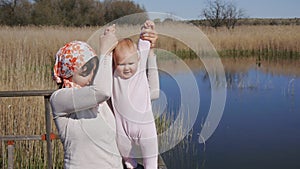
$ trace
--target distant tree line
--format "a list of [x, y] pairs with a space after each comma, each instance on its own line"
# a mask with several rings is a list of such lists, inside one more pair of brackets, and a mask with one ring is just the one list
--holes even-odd
[[[145, 12], [145, 8], [131, 1], [106, 0], [102, 2], [98, 0], [0, 0], [0, 25], [7, 25], [11, 26], [18, 25], [51, 25], [74, 26], [88, 26], [103, 25], [121, 17], [127, 15], [136, 13]], [[142, 15], [139, 17], [147, 17], [146, 15]], [[140, 18], [141, 21], [146, 18]]]
[[239, 21], [237, 25], [275, 25], [300, 25], [300, 18], [246, 18], [239, 20]]
[[[242, 18], [241, 20], [240, 18], [236, 24], [236, 26], [247, 25], [251, 26], [260, 25], [274, 25], [272, 26], [281, 25], [300, 25], [300, 18]], [[204, 19], [200, 19], [202, 20], [190, 20], [189, 23], [191, 23], [197, 26], [211, 26], [208, 20]]]

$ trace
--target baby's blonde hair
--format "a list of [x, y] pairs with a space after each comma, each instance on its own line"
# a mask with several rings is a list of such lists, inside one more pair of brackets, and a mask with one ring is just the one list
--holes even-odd
[[132, 49], [137, 50], [137, 46], [136, 45], [133, 41], [133, 40], [129, 38], [125, 38], [120, 40], [119, 41], [117, 45], [114, 50], [114, 54], [116, 50], [117, 51], [127, 49], [132, 50], [134, 50]]
[[119, 40], [117, 45], [113, 51], [113, 56], [114, 60], [118, 58], [115, 57], [118, 57], [117, 53], [123, 50], [126, 50], [135, 51], [133, 52], [137, 51], [137, 46], [133, 41], [131, 38], [126, 38]]

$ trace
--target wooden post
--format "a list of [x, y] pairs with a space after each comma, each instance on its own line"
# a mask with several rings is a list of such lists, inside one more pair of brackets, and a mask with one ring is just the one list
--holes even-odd
[[14, 161], [14, 141], [11, 140], [7, 142], [8, 146], [7, 148], [8, 150], [8, 169], [13, 169]]
[[51, 136], [50, 138], [51, 134], [51, 122], [50, 105], [49, 98], [51, 97], [47, 96], [44, 96], [45, 112], [46, 129], [46, 133], [47, 149], [47, 163], [48, 161], [47, 167], [48, 169], [52, 169], [53, 164], [52, 159], [52, 151]]
[[[53, 133], [51, 136], [51, 120], [52, 122], [51, 115], [50, 103], [49, 101], [51, 94], [55, 91], [51, 90], [31, 90], [27, 91], [0, 91], [0, 98], [3, 97], [17, 97], [38, 96], [44, 96], [45, 111], [46, 131], [47, 151], [47, 167], [48, 169], [52, 169], [53, 165], [52, 156], [52, 147], [51, 140], [53, 139], [57, 139], [57, 138]], [[27, 135], [23, 136], [17, 135], [10, 136], [8, 135], [4, 136], [0, 135], [0, 141], [8, 141], [8, 168], [13, 168], [13, 164], [14, 156], [13, 158], [14, 148], [14, 141], [29, 140], [43, 140], [41, 136], [33, 135], [29, 136]]]

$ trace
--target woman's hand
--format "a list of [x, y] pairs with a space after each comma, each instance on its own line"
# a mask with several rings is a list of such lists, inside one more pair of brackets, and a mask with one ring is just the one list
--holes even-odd
[[144, 24], [142, 28], [141, 37], [142, 40], [146, 40], [150, 41], [151, 45], [151, 48], [154, 48], [157, 40], [158, 38], [157, 32], [155, 30], [155, 25], [153, 21], [147, 20]]
[[115, 29], [115, 24], [114, 24], [110, 26], [105, 29], [104, 34], [104, 35], [111, 34], [115, 34], [116, 28]]
[[104, 36], [103, 34], [100, 38], [100, 54], [103, 55], [107, 55], [112, 52], [112, 51], [116, 46], [118, 44], [118, 40], [115, 34], [116, 29], [115, 28], [115, 24], [113, 24], [113, 25], [106, 28], [104, 32]]

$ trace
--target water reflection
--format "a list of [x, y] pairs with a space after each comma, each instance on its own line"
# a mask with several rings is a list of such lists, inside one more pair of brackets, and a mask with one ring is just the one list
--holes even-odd
[[[227, 98], [224, 113], [217, 129], [211, 138], [203, 144], [199, 144], [200, 133], [203, 126], [203, 122], [206, 117], [209, 110], [211, 97], [209, 79], [206, 71], [200, 60], [186, 61], [196, 77], [201, 97], [199, 113], [196, 121], [190, 135], [174, 148], [162, 155], [169, 169], [176, 169], [189, 168], [194, 169], [198, 168], [217, 169], [227, 168], [234, 169], [247, 168], [251, 169], [264, 168], [280, 169], [285, 168], [292, 169], [296, 169], [300, 168], [299, 158], [300, 146], [300, 105], [298, 104], [300, 99], [300, 61], [295, 60], [291, 61], [284, 60], [268, 61], [262, 60], [258, 65], [255, 58], [241, 59], [222, 59], [225, 68], [227, 84]], [[161, 89], [165, 91], [168, 100], [176, 100], [179, 96], [173, 90], [173, 82], [168, 83], [167, 77], [163, 74], [160, 74], [161, 82]], [[159, 62], [159, 66], [163, 66], [167, 65], [173, 68], [175, 74], [182, 76], [184, 74], [176, 64]], [[168, 110], [179, 104], [177, 99], [174, 105], [170, 104]]]

